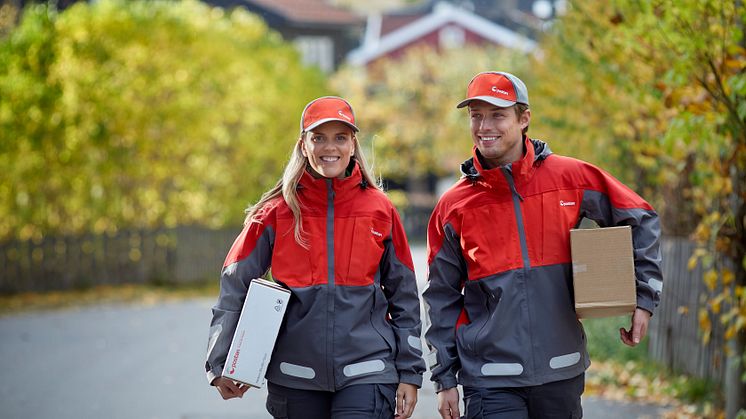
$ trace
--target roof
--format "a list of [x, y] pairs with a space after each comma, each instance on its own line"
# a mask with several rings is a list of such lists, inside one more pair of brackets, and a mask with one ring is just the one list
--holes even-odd
[[254, 5], [275, 13], [290, 21], [298, 23], [317, 23], [347, 25], [357, 24], [361, 23], [361, 18], [354, 14], [346, 10], [331, 5], [322, 0], [244, 0], [245, 3]]
[[461, 8], [456, 7], [446, 3], [439, 3], [430, 14], [426, 15], [386, 33], [383, 29], [383, 18], [379, 15], [373, 15], [369, 16], [363, 44], [348, 55], [349, 63], [356, 65], [364, 65], [373, 60], [396, 50], [448, 24], [456, 24], [494, 43], [528, 53], [537, 48], [536, 42], [527, 37]]

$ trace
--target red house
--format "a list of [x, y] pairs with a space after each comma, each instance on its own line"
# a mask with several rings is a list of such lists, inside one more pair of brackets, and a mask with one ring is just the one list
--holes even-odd
[[364, 38], [361, 46], [350, 52], [347, 58], [350, 64], [367, 66], [381, 58], [395, 58], [401, 56], [407, 49], [417, 46], [426, 45], [438, 49], [457, 48], [467, 45], [493, 44], [529, 53], [536, 49], [535, 41], [508, 28], [486, 19], [467, 10], [447, 3], [438, 3], [429, 13], [417, 15], [393, 15], [385, 16], [374, 14], [368, 17]]

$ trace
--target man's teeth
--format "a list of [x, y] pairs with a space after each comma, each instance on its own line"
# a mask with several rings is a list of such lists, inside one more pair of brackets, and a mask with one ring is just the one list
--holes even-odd
[[337, 157], [325, 156], [321, 157], [322, 162], [323, 161], [330, 162], [334, 162], [339, 160], [339, 157]]
[[495, 136], [491, 136], [493, 137], [481, 137], [481, 140], [484, 141], [493, 141], [497, 140], [497, 137]]

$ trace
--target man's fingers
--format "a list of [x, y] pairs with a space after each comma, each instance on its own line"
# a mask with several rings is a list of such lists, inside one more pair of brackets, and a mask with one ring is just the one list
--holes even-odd
[[408, 418], [412, 416], [414, 408], [415, 408], [417, 401], [417, 399], [416, 392], [413, 396], [405, 400], [405, 413], [404, 411], [405, 416], [404, 417]]
[[453, 406], [452, 404], [451, 411], [451, 418], [454, 419], [459, 419], [460, 417], [460, 413], [458, 403], [458, 399]]
[[628, 331], [627, 331], [623, 328], [619, 329], [620, 333], [620, 337], [623, 343], [627, 345], [632, 347], [636, 345], [633, 341]]

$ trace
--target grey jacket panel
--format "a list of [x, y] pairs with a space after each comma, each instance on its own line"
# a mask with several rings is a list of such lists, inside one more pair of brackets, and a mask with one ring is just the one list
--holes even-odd
[[[345, 313], [343, 318], [338, 317], [334, 323], [332, 336], [326, 336], [324, 327], [318, 326], [326, 324], [326, 303], [330, 289], [324, 285], [291, 289], [292, 298], [268, 368], [267, 379], [273, 383], [293, 388], [326, 391], [333, 391], [351, 384], [374, 383], [396, 383], [400, 381], [394, 362], [396, 339], [394, 330], [383, 316], [378, 315], [386, 305], [383, 295], [377, 296], [381, 291], [376, 285], [352, 287], [334, 287], [333, 297], [336, 313]], [[333, 341], [332, 353], [327, 353], [327, 341]], [[333, 375], [333, 383], [326, 378]]]
[[[429, 265], [429, 280], [426, 288], [423, 293], [428, 322], [426, 330], [426, 338], [431, 353], [428, 357], [428, 362], [437, 391], [454, 387], [458, 384], [456, 376], [461, 367], [456, 341], [456, 324], [464, 304], [464, 296], [461, 291], [463, 285], [467, 280], [466, 271], [466, 264], [460, 249], [459, 238], [450, 225], [446, 224], [444, 228], [444, 243]], [[431, 224], [439, 221], [431, 219]]]
[[386, 322], [392, 328], [396, 340], [394, 349], [396, 354], [395, 364], [400, 376], [400, 382], [411, 384], [421, 388], [422, 382], [422, 375], [425, 371], [421, 339], [420, 304], [414, 271], [400, 261], [396, 254], [394, 242], [390, 236], [384, 242], [384, 252], [381, 260], [379, 271], [380, 275], [376, 275], [376, 285], [380, 284], [375, 291], [376, 303], [383, 305], [378, 309], [379, 313], [388, 312], [391, 320]]
[[[510, 271], [474, 281], [467, 281], [464, 288], [464, 308], [471, 322], [462, 325], [456, 329], [454, 346], [458, 347], [458, 361], [461, 367], [458, 373], [458, 383], [478, 387], [503, 387], [532, 386], [572, 378], [583, 372], [591, 364], [585, 346], [585, 335], [573, 309], [570, 287], [570, 264], [563, 264]], [[436, 376], [436, 389], [448, 388], [448, 377], [443, 374]], [[435, 343], [441, 340], [427, 338]]]
[[661, 230], [657, 212], [638, 208], [622, 209], [613, 207], [609, 201], [608, 196], [598, 191], [586, 190], [583, 195], [583, 199], [581, 207], [581, 215], [593, 220], [603, 227], [629, 225], [632, 229], [632, 235], [636, 281], [637, 305], [652, 314], [660, 302], [660, 294], [662, 290], [662, 277], [661, 266], [662, 262], [659, 239]]
[[211, 322], [206, 365], [207, 378], [210, 383], [217, 377], [222, 376], [222, 371], [245, 299], [250, 281], [255, 278], [259, 278], [266, 273], [270, 265], [275, 233], [271, 226], [266, 226], [251, 254], [240, 261], [229, 265], [223, 268], [220, 281], [221, 289], [217, 304], [212, 308], [213, 317]]

